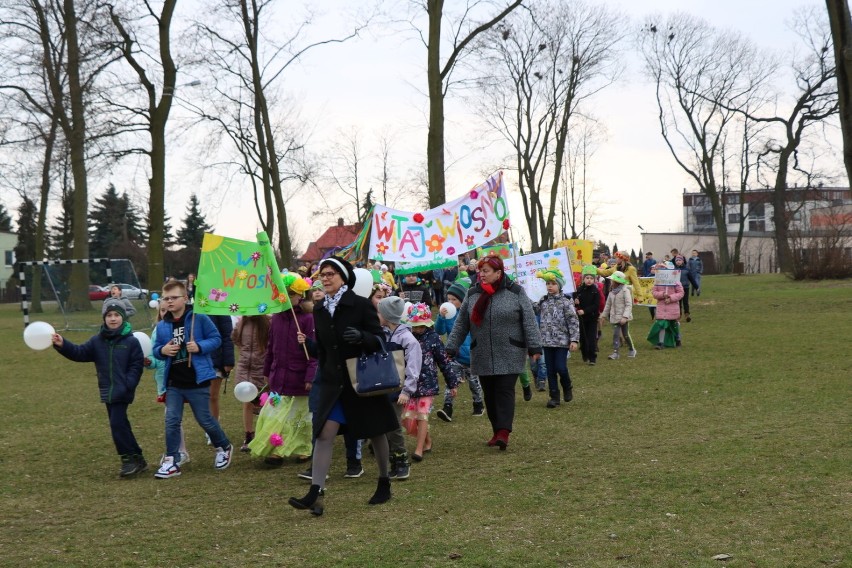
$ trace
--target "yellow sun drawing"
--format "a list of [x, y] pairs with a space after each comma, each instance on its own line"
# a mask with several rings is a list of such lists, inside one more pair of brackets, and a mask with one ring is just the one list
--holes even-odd
[[216, 235], [209, 233], [205, 233], [202, 244], [202, 252], [210, 252], [218, 248], [222, 243], [225, 237]]

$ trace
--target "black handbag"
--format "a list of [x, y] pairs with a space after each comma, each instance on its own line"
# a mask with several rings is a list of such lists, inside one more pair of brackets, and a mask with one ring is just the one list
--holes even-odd
[[350, 358], [346, 360], [347, 367], [352, 387], [358, 396], [367, 397], [376, 396], [394, 392], [401, 389], [405, 375], [405, 365], [404, 354], [402, 350], [396, 350], [388, 351], [382, 338], [377, 336], [380, 346], [380, 350], [370, 354], [363, 353], [356, 358]]

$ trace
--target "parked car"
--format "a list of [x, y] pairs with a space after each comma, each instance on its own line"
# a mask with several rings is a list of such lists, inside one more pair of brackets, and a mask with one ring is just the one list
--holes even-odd
[[123, 283], [117, 283], [115, 284], [107, 284], [104, 288], [109, 292], [113, 285], [121, 288], [123, 296], [128, 299], [133, 300], [135, 299], [144, 300], [148, 297], [149, 293], [148, 289], [142, 289], [132, 285]]
[[89, 291], [88, 293], [90, 301], [95, 301], [102, 300], [106, 299], [109, 295], [108, 289], [95, 285], [89, 285]]

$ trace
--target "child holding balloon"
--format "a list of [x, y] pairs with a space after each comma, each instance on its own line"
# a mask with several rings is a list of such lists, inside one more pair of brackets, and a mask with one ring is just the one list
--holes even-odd
[[82, 345], [77, 345], [55, 333], [51, 337], [55, 349], [67, 359], [78, 362], [95, 362], [101, 399], [106, 406], [113, 441], [122, 463], [119, 475], [125, 478], [147, 470], [147, 463], [133, 433], [127, 414], [128, 407], [133, 401], [142, 373], [144, 355], [138, 339], [134, 337], [122, 303], [114, 301], [106, 304], [104, 309], [103, 324], [99, 332]]
[[[443, 304], [440, 308], [438, 317], [435, 323], [435, 331], [440, 335], [449, 335], [456, 320], [458, 310], [461, 306], [470, 284], [470, 279], [464, 278], [455, 281], [447, 290], [447, 304]], [[452, 363], [461, 378], [468, 383], [473, 401], [473, 416], [482, 416], [484, 412], [483, 395], [482, 388], [478, 376], [470, 374], [470, 334], [468, 334], [464, 341], [460, 346], [457, 354]], [[436, 414], [442, 421], [451, 422], [453, 413], [454, 397], [452, 389], [446, 387], [443, 406]]]

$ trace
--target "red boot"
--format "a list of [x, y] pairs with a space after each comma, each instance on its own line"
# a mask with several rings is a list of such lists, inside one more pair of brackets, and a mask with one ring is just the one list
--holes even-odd
[[505, 429], [500, 429], [495, 435], [495, 444], [502, 451], [506, 450], [508, 443], [510, 433], [511, 432]]
[[498, 438], [498, 433], [495, 432], [491, 439], [486, 444], [490, 447], [496, 446]]

